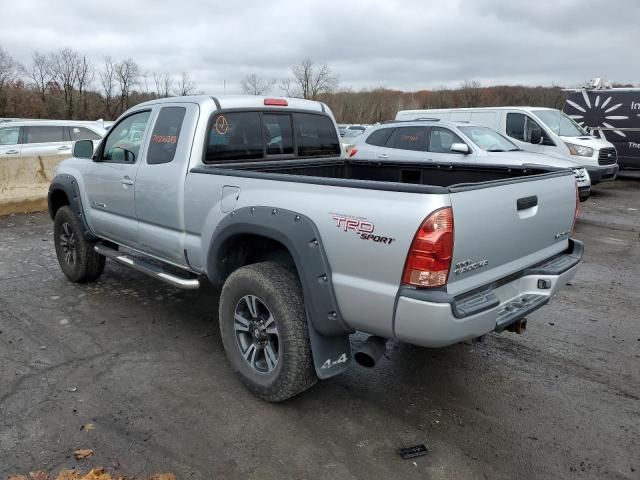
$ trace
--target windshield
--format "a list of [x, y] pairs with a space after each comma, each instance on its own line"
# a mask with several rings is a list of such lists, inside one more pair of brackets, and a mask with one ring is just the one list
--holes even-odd
[[520, 150], [517, 146], [495, 131], [487, 127], [477, 126], [466, 126], [458, 128], [468, 137], [481, 149], [490, 152], [503, 152]]
[[557, 110], [537, 110], [532, 112], [548, 127], [556, 134], [560, 136], [575, 137], [589, 135], [586, 131], [572, 119], [562, 112]]

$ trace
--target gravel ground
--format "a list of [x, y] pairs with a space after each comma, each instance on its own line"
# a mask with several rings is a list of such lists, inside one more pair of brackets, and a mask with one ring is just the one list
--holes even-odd
[[[526, 334], [489, 335], [485, 343], [430, 350], [394, 343], [377, 368], [368, 371], [354, 364], [345, 375], [320, 383], [306, 393], [281, 405], [263, 403], [246, 392], [230, 371], [223, 352], [216, 318], [218, 293], [210, 288], [195, 292], [179, 291], [109, 262], [100, 282], [80, 286], [67, 281], [58, 267], [53, 248], [51, 223], [46, 214], [0, 217], [0, 477], [42, 469], [55, 473], [63, 467], [103, 465], [122, 475], [141, 475], [161, 471], [174, 472], [179, 479], [244, 478], [409, 478], [550, 479], [593, 478], [640, 479], [640, 174], [597, 187], [583, 207], [575, 236], [586, 243], [586, 256], [574, 282], [560, 293], [550, 305], [531, 315]], [[396, 448], [425, 442], [430, 453], [413, 461], [399, 458]], [[93, 448], [95, 456], [78, 462], [71, 455], [78, 448]], [[95, 429], [81, 428], [91, 422]]]

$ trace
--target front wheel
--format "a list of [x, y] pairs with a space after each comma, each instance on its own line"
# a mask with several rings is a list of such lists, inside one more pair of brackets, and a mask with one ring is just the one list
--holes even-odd
[[222, 341], [229, 361], [242, 382], [254, 395], [271, 402], [283, 401], [308, 389], [317, 381], [312, 358], [301, 285], [295, 272], [276, 262], [263, 262], [242, 267], [231, 274], [224, 284], [220, 299], [219, 318]]
[[54, 243], [58, 261], [62, 270], [69, 280], [79, 283], [94, 281], [101, 275], [105, 267], [105, 257], [95, 252], [94, 245], [83, 236], [83, 229], [80, 222], [68, 206], [63, 206], [56, 213], [54, 223]]

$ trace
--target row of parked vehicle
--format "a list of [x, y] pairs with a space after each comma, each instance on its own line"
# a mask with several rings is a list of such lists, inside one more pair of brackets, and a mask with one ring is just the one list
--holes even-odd
[[588, 199], [592, 184], [614, 180], [618, 172], [617, 156], [615, 147], [605, 139], [590, 135], [570, 117], [557, 109], [528, 107], [503, 107], [496, 108], [441, 109], [435, 110], [407, 110], [398, 112], [395, 120], [363, 130], [362, 134], [343, 142], [348, 144], [349, 155], [354, 158], [372, 158], [410, 162], [434, 162], [446, 164], [463, 164], [476, 165], [485, 164], [523, 166], [530, 165], [542, 165], [563, 169], [569, 168], [574, 171], [581, 201]]
[[[123, 114], [100, 141], [80, 140], [74, 143], [73, 157], [60, 162], [49, 190], [49, 212], [54, 223], [54, 243], [60, 267], [71, 282], [92, 282], [103, 273], [106, 258], [179, 288], [197, 289], [205, 278], [221, 290], [218, 315], [222, 343], [231, 366], [251, 392], [267, 401], [283, 401], [311, 387], [315, 382], [344, 372], [353, 359], [366, 367], [374, 366], [384, 353], [387, 338], [432, 348], [478, 339], [491, 332], [524, 332], [527, 315], [544, 306], [574, 275], [583, 254], [582, 242], [570, 238], [578, 211], [576, 180], [573, 171], [508, 159], [524, 155], [509, 139], [482, 125], [431, 119], [400, 120], [368, 129], [350, 159], [345, 153], [331, 109], [321, 102], [288, 98], [195, 96], [159, 99], [137, 105]], [[358, 331], [369, 336], [353, 353], [349, 336]], [[445, 157], [469, 158], [477, 162], [449, 162]]]

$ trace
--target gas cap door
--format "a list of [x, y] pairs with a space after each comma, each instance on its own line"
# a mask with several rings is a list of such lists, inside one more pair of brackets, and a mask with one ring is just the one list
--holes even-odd
[[236, 186], [231, 186], [225, 185], [222, 189], [221, 209], [222, 213], [227, 213], [233, 211], [235, 208], [240, 195], [240, 188]]

